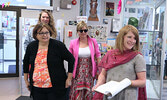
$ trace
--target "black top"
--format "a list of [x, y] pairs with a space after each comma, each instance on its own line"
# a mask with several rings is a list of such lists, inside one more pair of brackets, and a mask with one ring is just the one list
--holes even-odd
[[[72, 73], [73, 72], [74, 60], [75, 60], [72, 54], [71, 54], [63, 43], [57, 40], [51, 39], [50, 38], [49, 42], [47, 58], [47, 61], [48, 69], [51, 81], [53, 89], [56, 93], [56, 94], [60, 95], [64, 95], [66, 91], [65, 86], [65, 84], [67, 77], [66, 71], [64, 67], [64, 61], [65, 59], [68, 63], [68, 72]], [[27, 47], [23, 62], [23, 67], [24, 73], [29, 73], [29, 78], [30, 82], [31, 92], [33, 92], [33, 79], [32, 79], [34, 68], [35, 60], [37, 53], [38, 49], [38, 45], [39, 41], [32, 41]], [[31, 67], [29, 71], [29, 68], [29, 64], [31, 64]]]

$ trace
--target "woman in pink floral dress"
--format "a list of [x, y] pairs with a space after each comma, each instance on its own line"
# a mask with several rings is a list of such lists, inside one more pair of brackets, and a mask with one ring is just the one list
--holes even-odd
[[101, 54], [99, 50], [98, 44], [97, 43], [95, 39], [89, 37], [88, 34], [88, 28], [85, 22], [83, 21], [81, 21], [77, 26], [77, 33], [79, 37], [79, 38], [76, 39], [71, 41], [70, 44], [69, 50], [73, 55], [75, 59], [75, 64], [74, 68], [73, 73], [72, 85], [70, 91], [70, 100], [92, 100], [93, 94], [91, 90], [94, 84], [94, 80], [96, 73], [97, 69], [95, 60], [95, 56], [97, 58], [97, 62], [100, 62]]

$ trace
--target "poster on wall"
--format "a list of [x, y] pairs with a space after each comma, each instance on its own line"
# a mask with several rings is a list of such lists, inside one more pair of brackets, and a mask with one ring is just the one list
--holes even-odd
[[113, 27], [111, 28], [112, 30], [110, 31], [115, 32], [119, 32], [120, 28], [121, 30], [120, 23], [120, 19], [114, 19], [116, 18], [112, 19], [111, 23], [112, 22], [111, 26]]
[[103, 19], [103, 24], [108, 24], [108, 19]]
[[107, 41], [107, 45], [111, 46], [112, 47], [116, 46], [115, 45], [116, 38], [108, 38]]
[[107, 26], [103, 26], [99, 25], [95, 26], [90, 25], [92, 26], [88, 26], [89, 31], [88, 32], [90, 33], [88, 33], [90, 37], [94, 38], [98, 41], [100, 42], [101, 41], [106, 41], [107, 35]]
[[81, 22], [79, 21], [85, 21], [83, 22], [87, 23], [87, 18], [88, 20], [87, 16], [77, 16], [77, 23]]
[[100, 0], [87, 0], [86, 5], [87, 5], [86, 8], [86, 16], [88, 16], [88, 21], [99, 21], [100, 19], [100, 10], [101, 6], [100, 8], [101, 3], [100, 5]]
[[105, 2], [105, 16], [107, 17], [114, 16], [114, 3], [112, 2]]

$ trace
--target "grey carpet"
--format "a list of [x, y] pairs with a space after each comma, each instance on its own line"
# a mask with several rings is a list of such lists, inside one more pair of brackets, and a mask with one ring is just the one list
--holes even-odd
[[16, 99], [17, 100], [34, 100], [28, 96], [21, 96]]
[[163, 90], [162, 96], [162, 100], [167, 100], [167, 87], [164, 87]]

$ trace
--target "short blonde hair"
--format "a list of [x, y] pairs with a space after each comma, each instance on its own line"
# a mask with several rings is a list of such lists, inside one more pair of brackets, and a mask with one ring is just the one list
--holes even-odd
[[83, 21], [82, 21], [78, 23], [77, 26], [77, 33], [80, 29], [81, 31], [83, 27], [86, 27], [88, 30], [88, 28], [87, 24]]
[[124, 37], [128, 32], [132, 32], [135, 36], [136, 42], [135, 46], [131, 49], [134, 51], [139, 51], [140, 47], [139, 46], [139, 35], [138, 31], [134, 26], [130, 25], [127, 25], [125, 26], [121, 29], [120, 30], [118, 35], [116, 39], [115, 48], [120, 50], [121, 54], [123, 52], [124, 46]]

